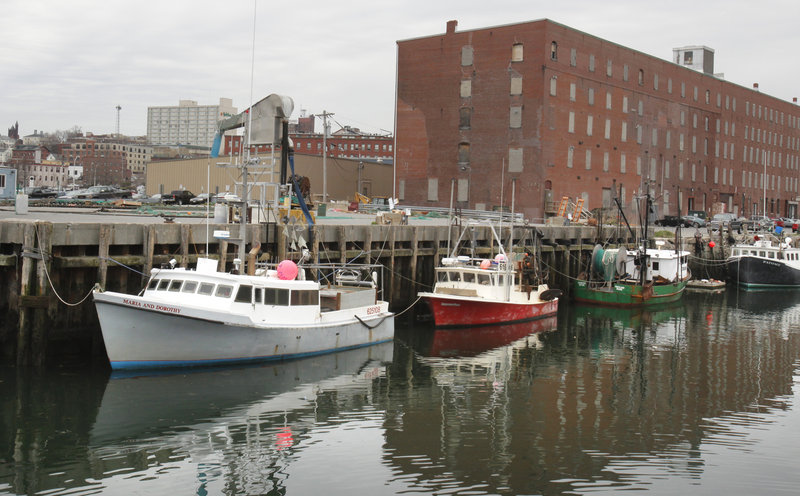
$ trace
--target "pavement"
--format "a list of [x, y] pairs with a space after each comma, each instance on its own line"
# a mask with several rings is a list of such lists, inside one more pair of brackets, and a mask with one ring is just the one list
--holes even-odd
[[[75, 207], [29, 206], [27, 213], [17, 214], [14, 205], [1, 205], [0, 210], [0, 221], [44, 221], [56, 223], [107, 223], [160, 224], [168, 221], [180, 224], [198, 224], [206, 222], [206, 211], [202, 209], [128, 209], [112, 208], [97, 206]], [[319, 225], [370, 225], [376, 221], [376, 213], [349, 212], [329, 208], [325, 216], [315, 217]], [[411, 215], [408, 220], [408, 225], [447, 225], [448, 221], [447, 216], [435, 215]], [[213, 210], [209, 213], [213, 224]]]

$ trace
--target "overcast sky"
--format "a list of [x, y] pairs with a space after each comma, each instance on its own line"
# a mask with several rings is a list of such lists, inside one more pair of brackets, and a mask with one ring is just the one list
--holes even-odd
[[[393, 131], [396, 54], [396, 41], [444, 33], [447, 20], [456, 19], [460, 31], [547, 18], [604, 39], [671, 61], [673, 47], [702, 44], [715, 49], [715, 72], [723, 72], [728, 81], [747, 87], [758, 81], [761, 92], [788, 101], [800, 94], [800, 64], [796, 50], [800, 47], [800, 3], [796, 0], [716, 0], [652, 2], [613, 0], [511, 0], [494, 2], [483, 0], [324, 1], [282, 2], [255, 0], [214, 1], [198, 0], [92, 0], [1, 0], [0, 5], [0, 133], [19, 121], [21, 135], [80, 127], [83, 131], [101, 134], [116, 132], [116, 106], [120, 104], [120, 132], [129, 135], [145, 135], [147, 106], [177, 105], [180, 99], [196, 100], [200, 105], [217, 104], [220, 97], [229, 97], [241, 112], [251, 102], [251, 67], [254, 67], [252, 101], [276, 92], [294, 98], [296, 119], [302, 108], [309, 113], [333, 112], [335, 122], [372, 132]], [[255, 36], [255, 64], [251, 64]]]

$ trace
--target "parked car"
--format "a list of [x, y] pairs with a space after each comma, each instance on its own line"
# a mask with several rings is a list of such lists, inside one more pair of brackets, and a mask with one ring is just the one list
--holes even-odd
[[47, 188], [39, 187], [30, 187], [25, 189], [26, 194], [32, 199], [41, 198], [55, 198], [58, 196], [58, 192]]
[[715, 231], [726, 228], [732, 231], [742, 232], [744, 218], [737, 217], [734, 213], [720, 213], [714, 215], [709, 225], [710, 231]]
[[175, 204], [182, 205], [190, 202], [191, 199], [195, 197], [195, 196], [191, 191], [187, 190], [174, 190], [168, 194], [162, 195], [162, 203], [167, 204]]
[[123, 198], [131, 198], [132, 194], [131, 190], [125, 190], [111, 186], [102, 185], [90, 186], [85, 190], [80, 191], [73, 197], [80, 199], [100, 199]]
[[708, 222], [708, 218], [705, 211], [701, 210], [687, 210], [687, 215], [699, 217], [700, 218], [707, 222]]
[[655, 225], [660, 226], [667, 226], [676, 227], [681, 224], [681, 220], [678, 216], [670, 215], [665, 215], [663, 218], [655, 220]]
[[202, 193], [194, 197], [189, 200], [189, 203], [195, 205], [208, 203], [209, 201], [213, 202], [215, 199], [215, 195], [207, 193]]
[[705, 219], [695, 215], [684, 215], [682, 218], [682, 222], [684, 227], [693, 227], [698, 228], [707, 226]]
[[772, 230], [773, 226], [773, 219], [766, 216], [760, 215], [753, 215], [748, 218], [743, 222], [743, 226], [747, 229], [751, 231], [767, 231]]

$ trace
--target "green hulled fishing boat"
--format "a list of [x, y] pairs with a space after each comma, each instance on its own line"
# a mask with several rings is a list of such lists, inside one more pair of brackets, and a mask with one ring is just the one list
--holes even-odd
[[[645, 214], [640, 246], [633, 251], [623, 247], [605, 250], [598, 244], [593, 251], [588, 270], [573, 285], [573, 296], [575, 301], [615, 306], [647, 306], [672, 302], [680, 299], [691, 277], [688, 267], [689, 252], [676, 249], [649, 248], [647, 237], [647, 219]], [[648, 192], [644, 197], [645, 205], [644, 213], [650, 211], [650, 196]]]

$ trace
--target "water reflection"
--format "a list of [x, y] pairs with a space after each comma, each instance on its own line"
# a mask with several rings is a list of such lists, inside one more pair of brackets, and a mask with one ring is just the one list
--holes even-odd
[[[77, 372], [42, 375], [0, 370], [0, 494], [33, 493], [307, 494], [324, 491], [328, 494], [554, 494], [645, 489], [682, 494], [702, 484], [704, 493], [749, 487], [754, 492], [776, 492], [800, 483], [792, 464], [800, 438], [800, 411], [794, 403], [800, 360], [800, 298], [793, 292], [746, 292], [733, 289], [719, 294], [689, 293], [680, 304], [644, 311], [563, 304], [557, 319], [466, 330], [437, 330], [426, 327], [399, 329], [394, 343], [282, 364], [175, 374], [129, 377]], [[734, 486], [739, 474], [747, 474], [747, 482]]]
[[[21, 401], [30, 402], [41, 415], [15, 415], [13, 425], [34, 438], [9, 439], [5, 446], [15, 446], [12, 464], [0, 463], [0, 495], [5, 489], [22, 494], [50, 490], [52, 494], [97, 492], [124, 493], [139, 491], [151, 484], [152, 492], [182, 494], [192, 487], [191, 494], [218, 494], [231, 487], [233, 492], [268, 493], [285, 491], [283, 467], [287, 454], [302, 447], [311, 431], [321, 429], [341, 411], [350, 412], [372, 402], [371, 382], [385, 376], [385, 364], [392, 360], [393, 343], [383, 344], [295, 361], [265, 365], [223, 369], [194, 370], [137, 376], [113, 375], [104, 381], [93, 380], [79, 388], [87, 401], [72, 402], [46, 394], [52, 388], [76, 393], [69, 376], [57, 375], [27, 379], [32, 396]], [[69, 432], [77, 443], [57, 439], [62, 432]], [[64, 464], [46, 461], [51, 454]], [[69, 444], [77, 444], [76, 451], [69, 451]], [[80, 417], [81, 423], [69, 421]]]

